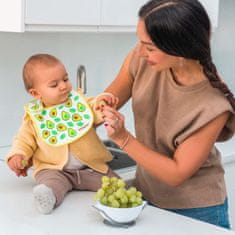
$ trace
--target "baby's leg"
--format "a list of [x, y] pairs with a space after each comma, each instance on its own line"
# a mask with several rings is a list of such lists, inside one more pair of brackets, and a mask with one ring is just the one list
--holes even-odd
[[76, 189], [82, 190], [97, 191], [101, 186], [101, 180], [102, 176], [106, 175], [109, 177], [115, 177], [120, 178], [115, 172], [110, 169], [109, 169], [107, 173], [105, 174], [100, 173], [94, 170], [89, 168], [84, 168], [86, 169], [79, 170], [80, 180], [80, 182], [77, 182]]
[[34, 196], [36, 205], [39, 211], [44, 214], [49, 214], [53, 209], [61, 204], [67, 192], [72, 190], [72, 185], [66, 176], [63, 171], [47, 169], [41, 171], [36, 174], [35, 178], [38, 185], [34, 187]]

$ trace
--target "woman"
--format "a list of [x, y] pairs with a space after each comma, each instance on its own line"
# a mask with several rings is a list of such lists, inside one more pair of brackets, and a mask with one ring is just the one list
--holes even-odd
[[235, 106], [233, 95], [228, 88], [220, 78], [211, 57], [210, 40], [210, 24], [208, 16], [205, 10], [197, 0], [152, 0], [145, 4], [139, 11], [139, 20], [137, 28], [137, 34], [139, 42], [135, 49], [129, 53], [117, 77], [106, 90], [119, 98], [119, 109], [131, 97], [135, 123], [136, 137], [130, 134], [124, 125], [124, 116], [117, 111], [108, 107], [104, 107], [103, 112], [108, 136], [125, 151], [138, 165], [135, 181], [138, 190], [142, 191], [145, 198], [152, 204], [158, 207], [163, 208], [194, 218], [224, 227], [229, 228], [226, 188], [224, 180], [224, 171], [221, 164], [219, 151], [214, 146], [215, 141], [225, 141], [233, 135], [235, 128], [234, 110]]

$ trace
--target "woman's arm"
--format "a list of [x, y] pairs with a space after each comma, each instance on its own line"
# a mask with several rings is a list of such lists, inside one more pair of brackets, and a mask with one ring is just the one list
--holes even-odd
[[125, 59], [123, 64], [117, 76], [114, 80], [105, 90], [105, 92], [109, 92], [113, 94], [114, 96], [118, 97], [119, 101], [118, 104], [118, 108], [119, 108], [125, 104], [131, 96], [132, 88], [132, 78], [130, 77], [129, 68], [130, 62], [133, 52], [132, 50], [127, 56]]
[[[148, 171], [151, 175], [172, 186], [176, 186], [179, 185], [192, 176], [201, 166], [207, 159], [212, 148], [227, 120], [229, 116], [228, 112], [224, 113], [220, 115], [186, 139], [183, 143], [180, 144], [174, 154], [173, 158], [169, 158], [169, 157], [154, 151], [140, 143], [135, 137], [128, 133], [123, 124], [124, 122], [124, 117], [114, 109], [106, 108], [104, 112], [106, 116], [106, 123], [109, 123], [106, 127], [109, 136], [114, 142], [120, 146], [122, 146], [128, 138], [128, 142], [125, 144], [124, 149], [131, 158]], [[117, 117], [119, 121], [116, 121]]]

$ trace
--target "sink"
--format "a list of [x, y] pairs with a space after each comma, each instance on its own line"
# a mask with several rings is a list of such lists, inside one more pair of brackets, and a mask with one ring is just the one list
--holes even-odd
[[111, 153], [113, 155], [113, 159], [109, 162], [108, 163], [109, 167], [114, 170], [121, 169], [128, 167], [135, 166], [136, 164], [136, 162], [131, 159], [127, 154], [118, 147], [115, 143], [110, 140], [104, 140], [103, 142], [104, 144]]

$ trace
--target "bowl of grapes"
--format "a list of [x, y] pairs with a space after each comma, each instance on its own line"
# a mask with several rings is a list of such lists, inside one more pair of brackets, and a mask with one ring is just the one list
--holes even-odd
[[146, 206], [147, 202], [142, 199], [142, 193], [135, 188], [136, 187], [131, 187], [127, 188], [125, 183], [122, 179], [115, 177], [111, 177], [103, 176], [101, 180], [102, 180], [102, 184], [100, 190], [99, 188], [95, 195], [96, 204], [92, 206], [99, 212], [104, 219], [105, 224], [117, 227], [125, 227], [127, 228], [135, 224], [137, 219], [141, 212], [144, 208]]

